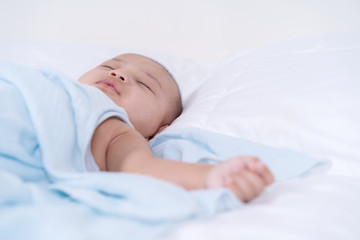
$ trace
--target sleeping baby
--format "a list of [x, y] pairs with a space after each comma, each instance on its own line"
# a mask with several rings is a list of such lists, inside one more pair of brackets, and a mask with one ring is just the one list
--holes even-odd
[[274, 181], [273, 175], [269, 170], [258, 158], [250, 156], [242, 156], [231, 158], [217, 165], [201, 163], [188, 163], [155, 157], [147, 141], [164, 129], [182, 113], [181, 99], [178, 87], [174, 79], [167, 69], [159, 63], [142, 55], [134, 54], [124, 54], [104, 62], [80, 77], [79, 82], [97, 88], [107, 95], [114, 103], [125, 110], [124, 117], [111, 117], [106, 119], [96, 128], [91, 141], [91, 153], [90, 164], [95, 170], [105, 171], [135, 173], [147, 175], [177, 184], [188, 190], [227, 187], [242, 201], [247, 202], [255, 198], [268, 185]]
[[76, 82], [57, 72], [47, 69], [28, 68], [14, 64], [0, 64], [0, 99], [7, 104], [0, 104], [0, 168], [21, 178], [24, 182], [57, 183], [61, 181], [68, 182], [68, 178], [75, 180], [84, 172], [102, 171], [132, 173], [150, 176], [176, 184], [188, 190], [202, 189], [229, 188], [242, 202], [248, 202], [257, 196], [265, 187], [273, 182], [274, 177], [267, 167], [257, 157], [245, 156], [231, 158], [218, 164], [198, 163], [170, 160], [155, 156], [149, 144], [149, 140], [168, 126], [182, 113], [182, 107], [180, 94], [176, 83], [165, 67], [153, 60], [138, 54], [123, 54], [103, 63], [86, 73]]

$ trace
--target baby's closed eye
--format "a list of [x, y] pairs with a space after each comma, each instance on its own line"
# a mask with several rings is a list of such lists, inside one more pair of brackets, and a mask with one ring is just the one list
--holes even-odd
[[150, 86], [146, 83], [143, 81], [138, 81], [138, 83], [152, 92], [152, 90]]
[[101, 65], [101, 67], [106, 68], [112, 70], [114, 70], [114, 68], [108, 65]]

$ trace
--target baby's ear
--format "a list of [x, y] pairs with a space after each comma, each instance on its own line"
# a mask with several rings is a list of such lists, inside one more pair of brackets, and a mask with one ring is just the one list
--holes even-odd
[[161, 127], [160, 127], [156, 133], [152, 136], [146, 140], [150, 140], [160, 133], [168, 127], [170, 125], [165, 125]]
[[155, 133], [153, 137], [154, 137], [158, 134], [165, 130], [169, 125], [165, 125], [161, 127], [160, 127], [158, 131]]

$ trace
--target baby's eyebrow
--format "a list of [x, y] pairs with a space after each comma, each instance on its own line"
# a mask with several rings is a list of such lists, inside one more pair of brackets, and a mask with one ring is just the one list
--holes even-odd
[[114, 57], [116, 58], [109, 59], [112, 60], [120, 62], [124, 62], [125, 61], [121, 59]]

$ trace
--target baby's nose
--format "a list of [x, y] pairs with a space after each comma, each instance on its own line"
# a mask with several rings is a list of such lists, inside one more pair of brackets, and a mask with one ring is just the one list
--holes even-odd
[[118, 78], [122, 80], [123, 81], [127, 80], [126, 79], [124, 75], [124, 74], [121, 73], [117, 71], [112, 71], [111, 70], [110, 75]]

